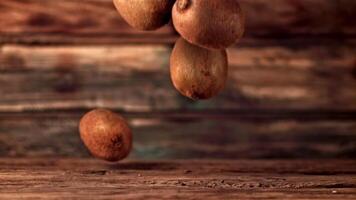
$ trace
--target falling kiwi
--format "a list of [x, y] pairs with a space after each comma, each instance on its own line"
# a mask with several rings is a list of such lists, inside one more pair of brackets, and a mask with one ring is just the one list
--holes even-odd
[[126, 157], [129, 153], [131, 149], [132, 145], [132, 133], [127, 123], [123, 117], [108, 110], [104, 109], [96, 109], [89, 112], [83, 116], [80, 122], [79, 128], [80, 136], [82, 140], [85, 145], [94, 156], [108, 161], [117, 161], [122, 159]]
[[171, 11], [174, 4], [175, 0], [113, 0], [114, 4], [116, 8], [124, 19], [133, 27], [142, 30], [155, 30], [159, 28], [168, 23], [171, 17]]
[[181, 94], [194, 100], [211, 98], [219, 93], [224, 87], [227, 79], [228, 63], [226, 50], [210, 50], [189, 43], [182, 38], [180, 38], [176, 43], [170, 59], [170, 66], [171, 78], [174, 86]]
[[244, 18], [239, 3], [235, 0], [177, 0], [173, 7], [172, 16], [174, 27], [179, 32], [182, 37], [191, 43], [207, 48], [214, 49], [224, 49], [236, 43], [242, 36], [244, 32]]

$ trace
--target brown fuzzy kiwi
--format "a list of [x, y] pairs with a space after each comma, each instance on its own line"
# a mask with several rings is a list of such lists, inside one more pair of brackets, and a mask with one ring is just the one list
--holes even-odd
[[228, 63], [226, 50], [210, 50], [189, 43], [182, 38], [180, 38], [176, 43], [170, 59], [170, 69], [172, 81], [175, 87], [181, 94], [194, 100], [211, 98], [219, 93], [224, 87], [227, 79], [228, 69]]
[[154, 30], [159, 28], [168, 23], [171, 18], [171, 11], [174, 4], [175, 0], [113, 0], [114, 4], [116, 8], [124, 19], [133, 27], [142, 30]]
[[177, 0], [173, 8], [172, 15], [173, 22], [175, 29], [179, 32], [182, 37], [191, 43], [207, 48], [214, 49], [225, 49], [238, 41], [242, 36], [244, 32], [244, 17], [239, 4], [236, 0]]
[[124, 158], [130, 153], [132, 146], [132, 133], [127, 123], [124, 118], [108, 110], [104, 109], [96, 109], [89, 112], [83, 116], [80, 122], [79, 126], [80, 136], [84, 144], [95, 157], [103, 159], [109, 161], [116, 161], [120, 160]]

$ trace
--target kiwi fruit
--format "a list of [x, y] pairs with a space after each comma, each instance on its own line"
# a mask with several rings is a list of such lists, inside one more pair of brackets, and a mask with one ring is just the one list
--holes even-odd
[[173, 25], [179, 34], [185, 39], [191, 43], [203, 47], [213, 49], [225, 49], [238, 41], [242, 36], [244, 32], [244, 16], [237, 0], [177, 0], [173, 7], [172, 16]]
[[228, 69], [228, 62], [226, 50], [212, 50], [204, 48], [191, 44], [182, 38], [177, 40], [170, 59], [170, 68], [171, 78], [174, 86], [181, 94], [194, 100], [204, 99], [208, 99], [218, 94], [224, 87], [227, 79]]
[[124, 158], [130, 153], [132, 146], [132, 133], [127, 123], [124, 118], [117, 114], [116, 114], [109, 110], [105, 109], [96, 109], [91, 111], [84, 115], [80, 121], [79, 128], [80, 136], [83, 142], [88, 149], [95, 157], [109, 161], [116, 161], [120, 160]]
[[114, 5], [121, 15], [126, 21], [128, 24], [137, 29], [144, 30], [155, 30], [161, 27], [169, 22], [171, 18], [171, 11], [174, 4], [175, 0], [113, 0]]

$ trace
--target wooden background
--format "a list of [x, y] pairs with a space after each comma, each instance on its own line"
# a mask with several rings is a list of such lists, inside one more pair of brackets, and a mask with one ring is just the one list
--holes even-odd
[[0, 0], [0, 157], [89, 157], [78, 136], [78, 121], [83, 113], [93, 108], [104, 107], [114, 109], [128, 118], [134, 132], [134, 150], [130, 158], [148, 159], [205, 158], [356, 158], [356, 0], [240, 0], [247, 19], [246, 35], [239, 45], [229, 49], [230, 73], [227, 87], [222, 94], [212, 100], [193, 102], [179, 95], [172, 86], [169, 76], [169, 56], [177, 35], [169, 25], [155, 32], [142, 32], [131, 29], [120, 17], [113, 7], [111, 0]]

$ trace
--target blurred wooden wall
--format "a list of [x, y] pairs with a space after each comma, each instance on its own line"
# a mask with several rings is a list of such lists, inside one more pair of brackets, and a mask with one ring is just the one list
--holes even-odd
[[120, 17], [109, 0], [0, 0], [0, 156], [10, 157], [65, 156], [72, 157], [89, 156], [78, 137], [77, 125], [81, 115], [92, 108], [103, 107], [114, 109], [127, 117], [134, 131], [135, 140], [132, 158], [339, 158], [356, 158], [356, 0], [240, 0], [246, 14], [247, 26], [245, 38], [235, 47], [229, 49], [230, 73], [227, 87], [222, 94], [212, 100], [193, 102], [179, 95], [172, 86], [169, 76], [169, 55], [177, 36], [170, 25], [155, 32], [142, 32], [131, 29]]

